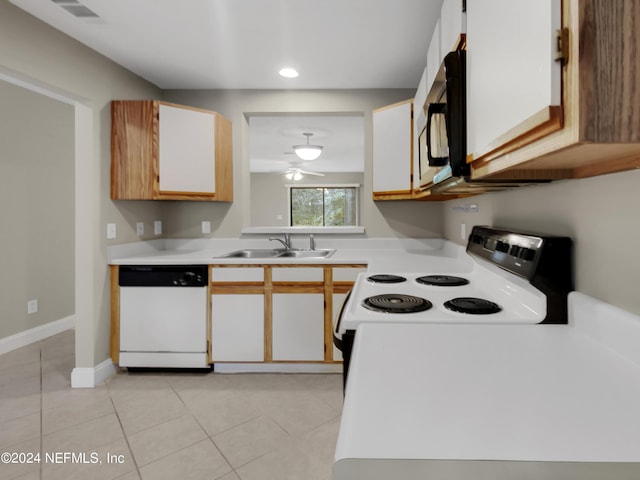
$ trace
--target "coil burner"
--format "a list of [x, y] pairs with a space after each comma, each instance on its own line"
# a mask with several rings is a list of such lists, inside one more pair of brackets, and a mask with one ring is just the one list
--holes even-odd
[[495, 303], [485, 299], [470, 297], [458, 297], [444, 303], [444, 306], [448, 309], [456, 312], [477, 315], [486, 315], [500, 312], [503, 309]]
[[439, 286], [461, 286], [469, 284], [469, 280], [465, 278], [461, 277], [446, 275], [429, 275], [416, 278], [416, 282], [424, 285]]
[[432, 303], [424, 298], [402, 294], [382, 294], [366, 298], [363, 302], [363, 306], [370, 310], [385, 313], [413, 313], [425, 311], [432, 307]]
[[367, 280], [372, 283], [389, 284], [401, 283], [407, 280], [405, 277], [397, 275], [389, 274], [377, 274], [373, 275], [367, 276]]

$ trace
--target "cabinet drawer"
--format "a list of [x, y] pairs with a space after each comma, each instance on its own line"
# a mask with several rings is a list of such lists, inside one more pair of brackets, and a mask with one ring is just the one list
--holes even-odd
[[264, 282], [264, 271], [262, 267], [231, 267], [227, 268], [215, 267], [211, 269], [211, 282]]
[[309, 267], [311, 268], [303, 267], [302, 268], [292, 267], [276, 268], [278, 267], [272, 269], [272, 278], [273, 282], [288, 282], [292, 281], [311, 282], [324, 282], [324, 269], [321, 267]]

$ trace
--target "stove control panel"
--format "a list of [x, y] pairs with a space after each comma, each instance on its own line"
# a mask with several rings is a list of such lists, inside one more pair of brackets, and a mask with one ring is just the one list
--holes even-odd
[[566, 261], [570, 262], [570, 250], [571, 240], [566, 237], [546, 236], [535, 234], [487, 227], [475, 226], [471, 233], [467, 247], [467, 252], [475, 256], [480, 257], [500, 267], [525, 278], [531, 280], [538, 271], [541, 259], [548, 257], [554, 251], [558, 251], [557, 255], [567, 255]]
[[534, 286], [544, 293], [547, 299], [547, 315], [543, 323], [567, 323], [567, 295], [573, 288], [573, 253], [572, 240], [567, 237], [543, 235], [481, 226], [474, 226], [467, 245], [467, 252], [507, 271], [525, 278]]

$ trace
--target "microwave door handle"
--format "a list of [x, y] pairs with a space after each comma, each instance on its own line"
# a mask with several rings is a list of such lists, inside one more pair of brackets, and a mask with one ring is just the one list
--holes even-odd
[[437, 167], [446, 166], [448, 162], [448, 157], [435, 157], [432, 155], [431, 140], [431, 127], [432, 117], [437, 114], [445, 114], [446, 104], [442, 103], [430, 103], [428, 106], [426, 131], [427, 151], [428, 164], [432, 167]]

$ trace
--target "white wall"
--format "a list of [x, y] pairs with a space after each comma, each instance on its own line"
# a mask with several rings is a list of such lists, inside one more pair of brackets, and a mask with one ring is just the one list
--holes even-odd
[[201, 202], [171, 202], [165, 206], [164, 212], [167, 223], [167, 235], [174, 237], [187, 237], [202, 236], [198, 229], [202, 220], [212, 221], [212, 237], [239, 237], [243, 227], [250, 226], [252, 196], [249, 167], [249, 131], [247, 115], [261, 113], [364, 113], [365, 167], [361, 219], [368, 237], [439, 237], [442, 233], [442, 209], [440, 204], [425, 202], [373, 202], [372, 197], [372, 110], [390, 104], [413, 97], [414, 90], [401, 89], [379, 90], [319, 90], [315, 91], [239, 90], [200, 90], [196, 91], [180, 90], [165, 91], [164, 100], [214, 110], [231, 120], [233, 124], [234, 188], [234, 200], [232, 204], [216, 204]]
[[0, 0], [0, 74], [65, 98], [76, 105], [76, 116], [82, 119], [81, 126], [76, 120], [76, 130], [83, 131], [82, 138], [75, 138], [76, 150], [80, 141], [85, 152], [81, 158], [76, 158], [75, 181], [76, 199], [76, 233], [82, 233], [76, 241], [76, 287], [76, 367], [91, 368], [109, 357], [109, 283], [106, 254], [106, 223], [118, 224], [119, 241], [136, 240], [134, 227], [130, 223], [131, 218], [152, 222], [160, 213], [160, 206], [149, 201], [125, 205], [122, 210], [109, 199], [110, 171], [110, 100], [121, 98], [157, 98], [162, 93], [157, 88], [107, 59], [31, 16], [4, 0]]
[[[461, 244], [460, 225], [465, 222], [468, 233], [473, 224], [511, 227], [551, 234], [566, 235], [573, 238], [575, 249], [575, 286], [577, 290], [636, 313], [640, 315], [640, 251], [638, 247], [640, 235], [640, 170], [626, 172], [585, 179], [561, 181], [550, 184], [520, 188], [516, 190], [492, 193], [449, 202], [445, 205], [445, 237]], [[463, 213], [454, 208], [474, 203], [479, 206], [479, 213]]]
[[[74, 106], [0, 80], [0, 187], [0, 290], [0, 340], [72, 315], [75, 311], [74, 302], [75, 281], [74, 214]], [[27, 301], [36, 299], [38, 303], [38, 312], [27, 315]]]

